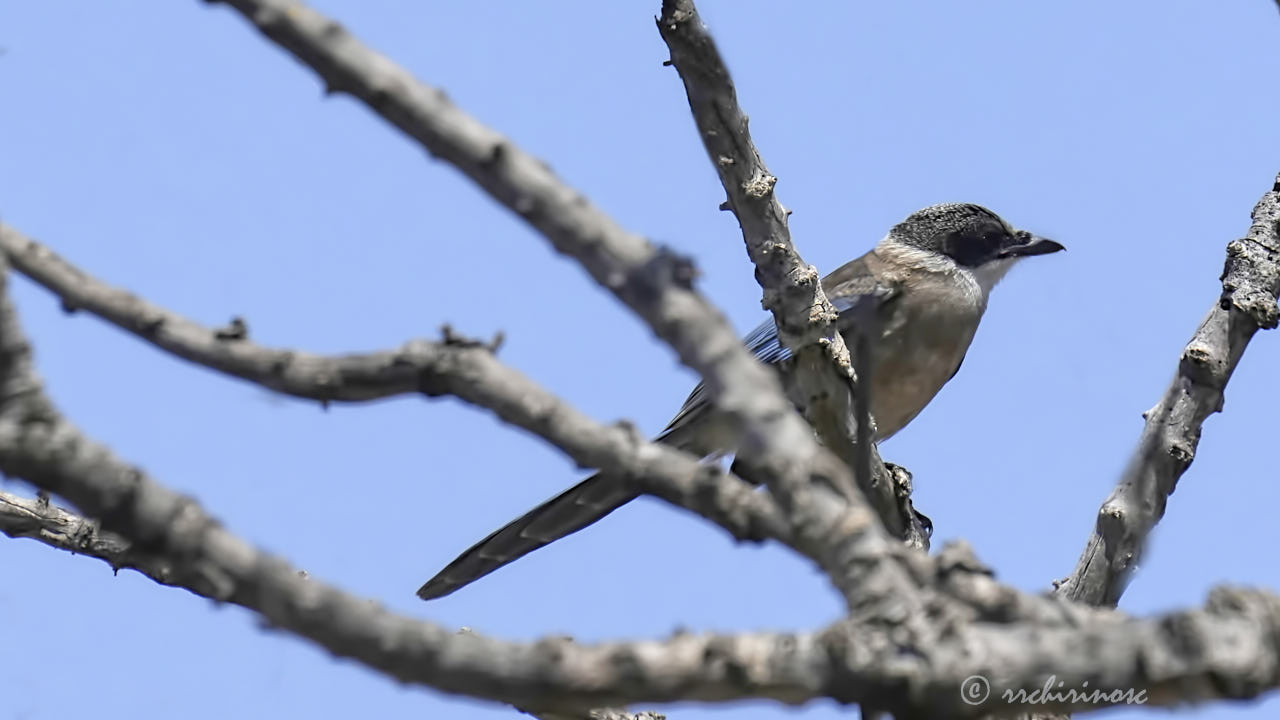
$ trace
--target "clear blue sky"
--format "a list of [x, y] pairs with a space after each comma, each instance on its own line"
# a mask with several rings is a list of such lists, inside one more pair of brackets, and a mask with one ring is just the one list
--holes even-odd
[[[865, 251], [910, 210], [940, 201], [978, 201], [1070, 250], [1025, 264], [999, 288], [963, 370], [926, 411], [881, 452], [915, 472], [917, 505], [935, 519], [938, 540], [966, 537], [1007, 583], [1035, 592], [1071, 570], [1104, 499], [1193, 329], [1216, 296], [1225, 243], [1247, 229], [1249, 210], [1279, 169], [1280, 15], [1270, 0], [1035, 3], [1008, 1], [789, 4], [703, 0], [702, 8], [730, 65], [804, 258], [826, 271]], [[695, 381], [640, 323], [506, 211], [349, 98], [324, 99], [317, 79], [228, 10], [199, 3], [44, 2], [0, 5], [0, 149], [0, 215], [98, 276], [211, 325], [244, 314], [257, 341], [327, 353], [387, 348], [450, 324], [469, 334], [507, 333], [501, 357], [598, 418], [659, 430]], [[737, 547], [712, 526], [648, 499], [451, 597], [424, 605], [412, 591], [464, 547], [581, 476], [558, 452], [458, 402], [412, 399], [323, 410], [174, 360], [88, 316], [65, 317], [45, 292], [18, 280], [13, 287], [51, 394], [84, 429], [171, 486], [193, 494], [231, 528], [322, 578], [417, 617], [514, 639], [566, 633], [585, 640], [665, 634], [675, 629], [814, 628], [838, 616], [841, 604], [814, 568], [776, 547]], [[329, 2], [319, 8], [536, 154], [630, 228], [696, 256], [704, 288], [744, 331], [762, 319], [758, 287], [697, 136], [653, 20], [659, 2]], [[0, 653], [0, 717], [340, 717], [513, 718], [512, 709], [402, 687], [295, 639], [263, 631], [250, 615], [27, 541], [0, 540], [0, 608], [7, 650]], [[1216, 582], [1278, 587], [1274, 415], [1280, 337], [1266, 333], [1249, 350], [1122, 606], [1137, 614], [1201, 603]], [[669, 707], [673, 720], [782, 717], [794, 711], [754, 702], [729, 708]], [[1202, 718], [1271, 718], [1275, 701], [1198, 710]], [[830, 703], [816, 703], [805, 717], [849, 717]]]

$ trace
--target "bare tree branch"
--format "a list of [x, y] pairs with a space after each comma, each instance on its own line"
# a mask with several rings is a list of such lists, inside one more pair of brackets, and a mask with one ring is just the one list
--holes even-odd
[[[1166, 705], [1214, 697], [1245, 698], [1280, 685], [1280, 597], [1230, 588], [1215, 591], [1205, 609], [1172, 614], [1156, 620], [1137, 621], [1109, 611], [1077, 615], [1071, 622], [991, 623], [954, 615], [926, 636], [914, 636], [891, 624], [845, 620], [818, 634], [678, 635], [667, 640], [583, 646], [558, 638], [527, 644], [505, 643], [470, 633], [455, 633], [393, 614], [309, 579], [231, 536], [190, 501], [164, 490], [136, 470], [124, 466], [56, 417], [23, 418], [23, 410], [10, 400], [0, 407], [0, 468], [40, 466], [28, 478], [92, 502], [119, 502], [103, 512], [123, 527], [149, 535], [148, 545], [167, 555], [167, 582], [257, 611], [276, 626], [305, 636], [339, 655], [356, 658], [403, 681], [522, 706], [543, 718], [653, 717], [614, 710], [587, 711], [587, 705], [651, 701], [768, 698], [794, 704], [821, 697], [888, 708], [900, 718], [973, 717], [983, 710], [1044, 706], [1060, 709], [1088, 709], [1126, 702], [1122, 693], [1103, 700], [1067, 697], [1046, 703], [1027, 696], [1045, 685], [1047, 668], [1068, 687], [1089, 683], [1102, 692], [1133, 687], [1147, 703]], [[962, 681], [978, 673], [990, 682], [991, 701], [972, 705], [959, 694]], [[80, 526], [88, 522], [34, 501], [37, 524]], [[1004, 691], [1023, 694], [1005, 703]]]
[[[452, 634], [437, 626], [408, 619], [309, 579], [226, 531], [193, 501], [165, 489], [86, 438], [51, 406], [33, 369], [30, 350], [8, 297], [0, 286], [0, 470], [65, 497], [127, 539], [138, 552], [165, 557], [172, 583], [258, 611], [269, 622], [399, 679], [540, 711], [586, 712], [589, 707], [688, 699], [710, 701], [751, 697], [798, 703], [823, 696], [888, 709], [901, 718], [976, 715], [980, 710], [957, 696], [960, 681], [974, 673], [991, 677], [997, 688], [1032, 691], [1042, 685], [1048, 667], [1065, 683], [1093, 682], [1099, 688], [1144, 688], [1160, 704], [1205, 697], [1249, 697], [1280, 684], [1280, 598], [1259, 593], [1220, 591], [1205, 610], [1180, 613], [1155, 621], [1132, 620], [1113, 612], [1088, 611], [998, 588], [963, 552], [944, 553], [936, 562], [896, 545], [898, 561], [910, 565], [930, 596], [928, 613], [917, 612], [906, 597], [893, 606], [859, 605], [853, 616], [818, 634], [679, 635], [668, 640], [583, 646], [557, 639], [528, 644], [507, 643], [471, 634]], [[1060, 709], [1097, 707], [1097, 701], [1066, 698], [1048, 705]], [[1025, 698], [1009, 704], [1012, 710], [1032, 703]]]
[[[692, 289], [693, 268], [686, 259], [655, 248], [639, 236], [629, 233], [553, 174], [548, 166], [451, 104], [440, 90], [423, 85], [389, 59], [366, 47], [334, 21], [297, 2], [286, 0], [225, 0], [267, 36], [317, 72], [331, 92], [347, 92], [419, 142], [433, 154], [445, 159], [547, 237], [556, 249], [577, 259], [600, 284], [611, 291], [649, 323], [656, 333], [675, 348], [683, 361], [702, 375], [723, 409], [755, 427], [753, 434], [758, 446], [791, 444], [801, 449], [813, 447], [812, 434], [791, 410], [775, 377], [751, 358], [723, 317]], [[731, 385], [744, 389], [721, 396]]]
[[0, 491], [0, 531], [12, 538], [29, 538], [54, 548], [103, 560], [116, 572], [122, 569], [135, 570], [163, 585], [184, 587], [174, 581], [170, 563], [164, 558], [135, 552], [128, 541], [113, 533], [100, 531], [96, 523], [53, 505], [44, 497], [29, 499]]
[[268, 348], [249, 342], [242, 320], [239, 333], [203, 326], [124, 290], [107, 285], [76, 268], [47, 247], [0, 222], [0, 248], [14, 268], [55, 294], [69, 312], [84, 310], [160, 348], [186, 360], [292, 396], [323, 401], [366, 401], [421, 391], [422, 376], [430, 371], [432, 349], [428, 343], [416, 354], [407, 349], [368, 354], [327, 357], [285, 349]]
[[842, 362], [847, 377], [851, 368], [842, 337], [835, 330], [836, 309], [825, 298], [816, 269], [805, 263], [792, 243], [787, 222], [788, 211], [783, 208], [773, 189], [778, 179], [769, 172], [750, 135], [747, 118], [740, 107], [730, 74], [692, 0], [665, 0], [656, 24], [671, 53], [670, 63], [677, 70], [683, 82], [693, 116], [707, 152], [728, 196], [727, 204], [739, 221], [749, 257], [756, 266], [756, 276], [764, 291], [762, 306], [773, 314], [780, 334], [790, 347], [828, 344], [834, 356], [844, 355]]
[[558, 712], [546, 712], [526, 713], [541, 720], [666, 720], [667, 716], [661, 713], [650, 711], [644, 711], [633, 713], [613, 708], [599, 708], [583, 713], [575, 713], [569, 714]]
[[[389, 59], [364, 46], [334, 21], [293, 0], [224, 0], [268, 37], [318, 72], [330, 92], [347, 92], [457, 168], [548, 238], [556, 249], [577, 259], [597, 281], [646, 320], [655, 333], [675, 349], [683, 363], [700, 373], [717, 406], [740, 432], [739, 457], [779, 498], [786, 499], [797, 547], [824, 568], [845, 595], [858, 594], [863, 587], [906, 588], [909, 581], [881, 559], [885, 545], [882, 529], [859, 496], [835, 505], [822, 500], [823, 493], [811, 490], [818, 484], [841, 489], [854, 486], [848, 467], [817, 444], [812, 428], [799, 416], [783, 392], [778, 378], [748, 353], [722, 315], [692, 288], [693, 264], [626, 231], [554, 175], [547, 166], [457, 108], [439, 90], [423, 85]], [[885, 581], [865, 582], [866, 571], [888, 572]]]
[[[664, 0], [658, 28], [671, 53], [671, 62], [683, 81], [691, 110], [705, 148], [728, 195], [727, 205], [739, 220], [749, 256], [756, 267], [756, 278], [764, 290], [762, 305], [773, 314], [780, 337], [795, 354], [795, 390], [801, 396], [808, 421], [828, 447], [852, 467], [859, 486], [891, 534], [899, 538], [925, 538], [923, 531], [911, 532], [912, 524], [919, 524], [907, 498], [900, 498], [890, 475], [871, 442], [859, 442], [859, 432], [869, 432], [867, 419], [857, 416], [850, 385], [855, 373], [843, 338], [835, 324], [837, 313], [823, 292], [817, 270], [803, 261], [791, 240], [787, 219], [790, 211], [784, 209], [773, 190], [778, 179], [769, 172], [751, 138], [746, 117], [739, 105], [731, 76], [692, 0]], [[870, 387], [860, 376], [852, 392], [864, 394]], [[863, 428], [856, 430], [849, 423], [854, 418]]]
[[220, 338], [221, 330], [208, 328], [86, 274], [34, 240], [0, 222], [0, 250], [15, 268], [58, 296], [64, 306], [88, 311], [156, 346], [195, 363], [292, 396], [327, 401], [360, 401], [418, 392], [428, 396], [451, 395], [492, 411], [501, 419], [547, 440], [583, 467], [598, 468], [632, 480], [641, 489], [714, 520], [740, 540], [760, 541], [770, 537], [792, 543], [790, 528], [770, 497], [753, 491], [745, 482], [676, 449], [648, 442], [631, 426], [606, 427], [592, 420], [494, 357], [492, 345], [463, 339], [446, 329], [444, 342], [414, 341], [397, 350], [335, 357], [256, 345], [243, 335], [233, 340]]
[[[1280, 289], [1280, 175], [1269, 192], [1264, 194], [1251, 213], [1253, 222], [1245, 238], [1228, 244], [1221, 297], [1208, 313], [1181, 354], [1177, 372], [1156, 407], [1143, 414], [1146, 421], [1135, 455], [1114, 490], [1100, 508], [1095, 527], [1071, 576], [1056, 583], [1055, 595], [1088, 605], [1114, 607], [1127, 587], [1149, 534], [1165, 513], [1168, 498], [1192, 461], [1202, 425], [1209, 415], [1222, 409], [1224, 389], [1254, 332], [1276, 327], [1276, 299]], [[1065, 720], [1065, 715], [1036, 713], [1021, 720]]]
[[1280, 176], [1272, 189], [1262, 196], [1252, 212], [1252, 224], [1245, 238], [1229, 243], [1222, 279], [1224, 291], [1181, 354], [1177, 372], [1158, 404], [1145, 414], [1146, 423], [1133, 460], [1109, 498], [1101, 506], [1094, 531], [1072, 575], [1060, 583], [1056, 591], [1069, 599], [1093, 605], [1115, 606], [1124, 591], [1150, 531], [1164, 514], [1168, 497], [1193, 460], [1204, 420], [1222, 409], [1224, 389], [1255, 331], [1277, 327], [1277, 297], [1280, 293]]
[[[59, 414], [44, 393], [31, 361], [31, 350], [0, 282], [0, 471], [66, 498], [109, 530], [125, 537], [139, 553], [164, 555], [171, 564], [170, 580], [201, 594], [254, 609], [272, 624], [313, 640], [337, 655], [356, 658], [389, 676], [450, 692], [503, 701], [520, 707], [577, 710], [622, 704], [644, 696], [675, 698], [700, 666], [704, 691], [713, 696], [740, 696], [744, 685], [732, 669], [814, 644], [813, 636], [766, 634], [736, 637], [678, 637], [663, 643], [582, 647], [553, 640], [532, 644], [503, 643], [473, 634], [452, 634], [437, 626], [394, 615], [368, 602], [302, 577], [283, 561], [267, 556], [223, 528], [194, 501], [155, 484], [143, 471], [122, 462], [107, 449], [91, 441]], [[800, 700], [816, 691], [820, 678], [808, 667], [765, 674], [769, 688], [746, 683], [766, 696]], [[717, 655], [734, 659], [728, 666], [709, 661]], [[633, 696], [625, 687], [644, 690]]]
[[[540, 231], [643, 317], [703, 379], [747, 440], [740, 452], [753, 474], [766, 479], [787, 513], [734, 477], [700, 466], [689, 456], [643, 442], [628, 428], [603, 428], [495, 360], [489, 346], [448, 335], [443, 343], [416, 342], [389, 353], [328, 358], [267, 349], [250, 343], [243, 323], [212, 331], [88, 278], [16, 232], [0, 225], [0, 471], [66, 498], [104, 529], [43, 503], [0, 496], [0, 528], [68, 550], [83, 545], [114, 566], [125, 557], [181, 587], [254, 610], [270, 623], [402, 681], [512, 704], [543, 716], [637, 718], [624, 712], [589, 708], [643, 702], [768, 698], [793, 705], [824, 697], [910, 718], [967, 717], [1029, 709], [1059, 711], [1094, 709], [1123, 700], [1062, 696], [1039, 701], [998, 696], [978, 704], [962, 693], [964, 679], [982, 675], [995, 693], [1039, 690], [1050, 672], [1065, 686], [1140, 690], [1152, 705], [1213, 698], [1248, 698], [1280, 686], [1280, 596], [1231, 588], [1215, 590], [1204, 608], [1147, 619], [1018, 592], [997, 583], [963, 546], [951, 546], [934, 559], [891, 541], [852, 483], [848, 463], [863, 464], [849, 450], [822, 451], [772, 376], [747, 354], [720, 315], [691, 287], [692, 267], [683, 259], [622, 230], [538, 162], [318, 14], [290, 0], [226, 0], [268, 35], [318, 71], [332, 90], [348, 91], [452, 163]], [[79, 308], [87, 309], [184, 358], [292, 394], [320, 399], [365, 400], [393, 393], [455, 394], [551, 441], [583, 464], [631, 475], [640, 486], [708, 516], [744, 537], [778, 537], [819, 561], [846, 595], [850, 615], [818, 633], [680, 634], [664, 640], [584, 645], [560, 639], [514, 644], [407, 618], [306, 577], [221, 527], [194, 500], [178, 495], [90, 440], [56, 410], [44, 392], [4, 283], [8, 260]], [[1173, 386], [1150, 416], [1138, 458], [1100, 515], [1097, 533], [1062, 596], [1118, 598], [1145, 537], [1192, 457], [1203, 418], [1220, 407], [1222, 390], [1253, 331], [1276, 325], [1280, 269], [1280, 181], [1256, 208], [1249, 238], [1230, 244], [1222, 299], [1188, 347]], [[848, 357], [814, 273], [794, 252], [770, 176], [753, 148], [724, 67], [689, 2], [671, 2], [664, 35], [687, 29], [711, 76], [685, 83], [698, 116], [697, 86], [711, 90], [711, 108], [728, 97], [733, 107], [702, 132], [742, 225], [769, 307], [798, 351], [811, 360], [819, 431], [841, 443], [849, 439]], [[737, 144], [720, 155], [712, 147], [728, 138]], [[861, 478], [875, 498], [884, 490]]]

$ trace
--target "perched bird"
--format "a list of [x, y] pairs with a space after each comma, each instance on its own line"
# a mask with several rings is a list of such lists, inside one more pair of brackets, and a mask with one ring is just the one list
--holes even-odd
[[[1062, 251], [1063, 245], [1013, 228], [993, 212], [975, 204], [934, 204], [910, 215], [867, 254], [840, 267], [822, 280], [823, 290], [839, 313], [838, 326], [852, 349], [859, 322], [873, 325], [874, 334], [870, 339], [870, 410], [876, 424], [875, 441], [889, 438], [909, 423], [957, 372], [983, 316], [991, 290], [1019, 258]], [[539, 506], [472, 546], [417, 591], [422, 599], [440, 598], [547, 544], [590, 525], [637, 496], [621, 479], [600, 472]], [[734, 451], [735, 434], [729, 424], [718, 414], [700, 383], [656, 440], [704, 457], [725, 455]], [[773, 320], [768, 320], [743, 340], [760, 361], [773, 365], [787, 378], [790, 353], [779, 341]]]

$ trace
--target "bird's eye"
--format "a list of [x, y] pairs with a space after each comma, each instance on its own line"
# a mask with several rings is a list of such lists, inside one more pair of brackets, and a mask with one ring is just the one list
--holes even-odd
[[1005, 244], [1007, 235], [1001, 232], [988, 232], [983, 239], [983, 244], [989, 255], [995, 255], [1002, 249]]
[[998, 257], [1012, 241], [1007, 232], [1001, 228], [981, 227], [958, 232], [947, 238], [944, 246], [945, 252], [959, 264], [971, 267], [975, 267]]

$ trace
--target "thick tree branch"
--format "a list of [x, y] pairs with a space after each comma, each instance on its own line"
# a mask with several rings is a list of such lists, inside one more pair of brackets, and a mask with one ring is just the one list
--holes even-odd
[[[531, 708], [544, 718], [632, 717], [619, 711], [586, 711], [589, 704], [767, 698], [795, 704], [822, 697], [889, 709], [899, 718], [965, 717], [1041, 705], [1061, 710], [1091, 709], [1125, 701], [1072, 699], [1042, 703], [1027, 694], [1044, 687], [1049, 675], [1069, 687], [1105, 690], [1134, 688], [1146, 703], [1165, 705], [1212, 698], [1247, 698], [1280, 685], [1280, 597], [1232, 588], [1216, 590], [1205, 608], [1141, 622], [1110, 611], [1078, 616], [1071, 622], [989, 622], [945, 612], [926, 635], [911, 634], [895, 623], [842, 621], [817, 635], [676, 636], [664, 641], [581, 646], [563, 639], [515, 645], [400, 617], [304, 577], [280, 561], [261, 554], [219, 527], [194, 504], [159, 487], [138, 471], [124, 466], [37, 403], [38, 418], [29, 418], [9, 400], [0, 410], [0, 467], [25, 469], [23, 476], [90, 502], [117, 502], [101, 510], [126, 532], [145, 534], [150, 552], [165, 556], [162, 582], [253, 609], [277, 626], [308, 638], [339, 655], [353, 657], [404, 681]], [[93, 525], [38, 501], [18, 501], [19, 511], [0, 511], [0, 523], [20, 516], [24, 536], [35, 526], [61, 528]], [[970, 705], [959, 689], [974, 674], [984, 676], [992, 693], [986, 701]], [[120, 540], [111, 538], [112, 554], [132, 552]], [[79, 543], [42, 539], [52, 545], [74, 550]], [[1024, 694], [1006, 701], [1004, 692]]]
[[812, 663], [814, 636], [764, 634], [738, 637], [678, 637], [663, 643], [616, 644], [587, 647], [551, 640], [533, 644], [505, 643], [470, 634], [454, 634], [436, 626], [392, 614], [368, 602], [303, 577], [279, 559], [267, 556], [223, 528], [194, 501], [155, 484], [143, 471], [122, 462], [107, 449], [91, 441], [59, 414], [46, 396], [32, 365], [31, 350], [0, 280], [0, 470], [67, 499], [100, 522], [105, 530], [122, 535], [139, 554], [165, 556], [172, 569], [167, 579], [201, 594], [254, 609], [272, 624], [312, 640], [338, 655], [355, 658], [397, 679], [528, 708], [582, 711], [648, 697], [676, 699], [692, 685], [709, 698], [756, 695], [798, 702], [813, 694], [821, 681], [820, 669], [793, 663], [754, 670], [754, 680], [737, 674], [744, 668], [778, 656], [793, 657], [797, 648], [805, 650], [801, 657]]
[[[756, 278], [764, 292], [762, 305], [773, 314], [780, 338], [796, 355], [793, 392], [800, 397], [807, 419], [826, 445], [851, 467], [861, 489], [891, 534], [899, 538], [926, 538], [922, 531], [911, 533], [912, 523], [919, 524], [908, 500], [898, 497], [891, 475], [867, 438], [870, 437], [867, 417], [858, 417], [857, 406], [868, 404], [851, 400], [851, 381], [855, 378], [846, 343], [835, 325], [836, 311], [823, 293], [817, 270], [803, 261], [791, 240], [785, 211], [773, 190], [777, 180], [768, 170], [750, 136], [748, 121], [738, 102], [733, 80], [692, 0], [664, 0], [658, 27], [671, 52], [671, 63], [682, 78], [691, 110], [707, 153], [728, 195], [727, 205], [739, 221], [749, 256], [756, 267]], [[869, 385], [861, 378], [852, 386], [852, 393], [864, 394]]]
[[652, 711], [643, 711], [635, 713], [613, 708], [600, 708], [580, 713], [542, 712], [526, 713], [540, 720], [667, 720], [667, 715]]
[[691, 262], [622, 229], [578, 192], [564, 184], [547, 166], [451, 104], [441, 91], [418, 82], [406, 70], [360, 43], [336, 22], [293, 0], [224, 0], [271, 39], [320, 74], [330, 92], [347, 92], [461, 171], [540, 232], [561, 252], [576, 258], [596, 280], [647, 321], [651, 328], [676, 351], [683, 363], [700, 373], [718, 408], [740, 431], [739, 454], [780, 499], [799, 498], [788, 507], [797, 547], [824, 568], [847, 597], [866, 586], [906, 588], [903, 576], [867, 584], [859, 578], [868, 571], [886, 569], [877, 561], [885, 546], [882, 530], [860, 498], [850, 496], [848, 503], [824, 504], [812, 486], [854, 487], [849, 468], [817, 444], [811, 428], [795, 411], [774, 374], [751, 357], [726, 321], [691, 285], [694, 273]]
[[1057, 593], [1072, 600], [1093, 605], [1114, 606], [1123, 593], [1149, 533], [1164, 514], [1168, 497], [1193, 460], [1205, 418], [1222, 409], [1224, 389], [1255, 331], [1277, 327], [1277, 297], [1280, 292], [1280, 176], [1270, 191], [1264, 194], [1252, 211], [1252, 224], [1245, 238], [1229, 243], [1222, 279], [1223, 292], [1182, 352], [1175, 376], [1158, 404], [1145, 414], [1146, 422], [1135, 456], [1115, 489], [1099, 510], [1096, 526], [1072, 575], [1058, 585]]
[[[45, 497], [29, 499], [0, 491], [0, 532], [14, 538], [31, 538], [54, 548], [103, 560], [116, 572], [122, 569], [134, 569], [163, 585], [184, 587], [175, 583], [172, 565], [164, 558], [144, 555], [134, 552], [128, 541], [112, 533], [100, 531], [96, 522], [81, 517], [53, 505]], [[609, 708], [604, 708], [582, 713], [533, 713], [540, 720], [664, 720], [664, 715], [648, 711], [635, 713]]]
[[[661, 642], [579, 646], [553, 639], [531, 644], [506, 643], [472, 634], [455, 634], [437, 626], [393, 614], [365, 600], [304, 577], [281, 560], [267, 556], [220, 527], [192, 501], [159, 487], [142, 473], [119, 462], [104, 449], [84, 439], [61, 418], [0, 419], [0, 467], [66, 497], [142, 546], [172, 555], [174, 581], [202, 594], [254, 610], [272, 625], [316, 642], [336, 655], [353, 658], [398, 680], [532, 709], [545, 708], [579, 710], [652, 698], [656, 701], [679, 699], [690, 687], [705, 700], [756, 696], [798, 702], [817, 693], [815, 669], [798, 663], [754, 670], [751, 680], [735, 674], [741, 668], [792, 656], [796, 647], [804, 649], [802, 658], [810, 662], [820, 657], [810, 636], [779, 635], [683, 637]], [[725, 663], [713, 662], [718, 652]]]
[[[892, 606], [866, 604], [855, 607], [853, 616], [818, 634], [680, 635], [664, 641], [583, 646], [555, 639], [532, 644], [507, 643], [471, 634], [460, 635], [397, 615], [298, 574], [284, 562], [264, 554], [222, 528], [192, 500], [169, 491], [86, 438], [57, 412], [44, 394], [11, 304], [0, 286], [0, 470], [68, 499], [147, 556], [163, 557], [170, 567], [165, 579], [201, 594], [254, 609], [271, 623], [403, 681], [542, 711], [583, 712], [592, 707], [678, 700], [716, 701], [751, 697], [798, 703], [821, 697], [891, 710], [899, 717], [974, 716], [982, 710], [959, 697], [959, 682], [975, 673], [990, 677], [996, 689], [1034, 691], [1051, 671], [1066, 684], [1092, 682], [1094, 688], [1145, 688], [1154, 702], [1169, 704], [1190, 698], [1250, 696], [1280, 684], [1280, 598], [1237, 591], [1219, 593], [1206, 610], [1178, 614], [1156, 621], [1134, 621], [1115, 613], [1084, 610], [998, 588], [962, 550], [944, 553], [936, 562], [899, 546], [891, 553], [918, 578], [929, 599], [926, 613], [905, 597]], [[1096, 703], [1066, 699], [1054, 708], [1096, 707]], [[1032, 702], [1024, 699], [1008, 706], [1013, 710]]]
[[245, 334], [228, 340], [220, 330], [207, 327], [91, 277], [34, 240], [0, 222], [0, 250], [16, 268], [60, 298], [64, 307], [88, 311], [156, 346], [192, 362], [292, 396], [325, 401], [360, 401], [418, 392], [428, 396], [452, 395], [493, 412], [501, 419], [547, 440], [583, 467], [603, 469], [636, 482], [639, 488], [715, 521], [739, 539], [756, 541], [773, 538], [792, 544], [789, 526], [770, 497], [753, 491], [745, 482], [678, 450], [647, 442], [630, 426], [607, 427], [582, 414], [522, 374], [496, 360], [493, 346], [460, 338], [447, 329], [444, 342], [412, 341], [398, 350], [339, 356], [324, 356], [254, 344]]
[[547, 237], [556, 249], [577, 259], [600, 284], [613, 292], [676, 349], [683, 361], [702, 375], [721, 407], [752, 427], [757, 446], [790, 444], [798, 448], [812, 447], [811, 434], [793, 414], [776, 379], [750, 357], [729, 325], [691, 286], [694, 270], [686, 259], [653, 247], [646, 240], [621, 228], [580, 194], [556, 177], [548, 166], [451, 104], [440, 90], [423, 85], [389, 59], [366, 47], [334, 21], [292, 0], [225, 0], [267, 36], [317, 72], [331, 92], [347, 92], [419, 142], [432, 153], [448, 161]]

